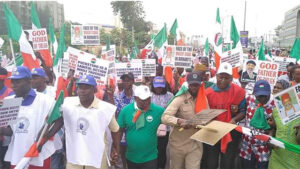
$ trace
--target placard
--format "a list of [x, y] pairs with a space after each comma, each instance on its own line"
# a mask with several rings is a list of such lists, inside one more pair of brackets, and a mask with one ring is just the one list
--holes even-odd
[[116, 53], [115, 49], [110, 49], [110, 50], [103, 52], [102, 51], [101, 58], [104, 60], [111, 61], [115, 61], [115, 57]]
[[143, 77], [152, 77], [156, 76], [156, 60], [154, 59], [134, 59], [130, 62], [134, 63], [132, 62], [140, 62], [142, 63], [142, 67]]
[[174, 67], [175, 63], [175, 58], [176, 46], [167, 45], [169, 46], [165, 46], [165, 47], [162, 59], [162, 66], [169, 66]]
[[226, 62], [227, 62], [231, 64], [233, 68], [235, 67], [239, 67], [242, 62], [243, 57], [243, 53], [241, 48], [238, 47], [236, 48], [223, 53], [221, 56], [221, 63]]
[[189, 46], [176, 46], [175, 59], [175, 65], [173, 66], [177, 67], [186, 68], [191, 68], [192, 64], [192, 57], [193, 47]]
[[60, 73], [62, 77], [67, 78], [69, 70], [69, 54], [70, 53], [66, 52], [65, 51], [64, 56], [60, 61]]
[[142, 82], [142, 63], [140, 62], [133, 63], [129, 62], [127, 63], [115, 63], [115, 71], [116, 75], [117, 83], [121, 83], [121, 79], [120, 78], [124, 73], [128, 73], [129, 72], [133, 73], [135, 80], [135, 82]]
[[28, 36], [29, 41], [32, 41], [32, 46], [34, 51], [45, 50], [43, 49], [48, 49], [48, 41], [47, 32], [45, 28], [40, 29], [28, 30], [25, 31], [29, 33], [29, 38]]
[[277, 71], [283, 72], [287, 72], [286, 66], [287, 68], [287, 66], [290, 62], [295, 63], [296, 63], [296, 59], [294, 58], [278, 57], [273, 57], [275, 63], [278, 63], [279, 67], [279, 70]]
[[257, 62], [256, 60], [246, 59], [248, 60], [244, 60], [243, 70], [242, 75], [241, 81], [244, 82], [251, 82], [255, 83], [256, 82], [257, 74], [258, 69]]
[[20, 108], [23, 98], [14, 98], [10, 99], [5, 99], [0, 101], [0, 127], [5, 127], [10, 123], [15, 120], [16, 120], [19, 112], [19, 108]]
[[300, 117], [300, 106], [299, 102], [300, 94], [300, 84], [297, 85], [292, 87], [291, 87], [275, 95], [274, 94], [274, 98], [275, 104], [282, 122], [284, 125]]
[[84, 75], [90, 75], [94, 77], [98, 85], [99, 84], [106, 84], [107, 80], [107, 75], [109, 64], [110, 62], [105, 60], [96, 58], [96, 56], [94, 57], [79, 57], [76, 65], [75, 74], [74, 72], [75, 77], [78, 77]]
[[[205, 128], [200, 130], [190, 137], [191, 139], [202, 142], [208, 144], [212, 146], [214, 145], [222, 138], [228, 133], [230, 132], [237, 127], [237, 125], [229, 123], [218, 121], [215, 120], [211, 122], [205, 127], [212, 129], [212, 130], [205, 129]], [[218, 132], [213, 132], [216, 131]], [[212, 131], [213, 130], [215, 131]]]
[[279, 65], [277, 63], [266, 61], [257, 61], [258, 65], [257, 63], [258, 68], [256, 81], [261, 80], [266, 80], [270, 85], [272, 89], [274, 85], [275, 86], [277, 79], [278, 75], [278, 71]]
[[100, 40], [99, 27], [96, 25], [71, 25], [71, 44], [74, 45], [98, 45], [100, 44]]

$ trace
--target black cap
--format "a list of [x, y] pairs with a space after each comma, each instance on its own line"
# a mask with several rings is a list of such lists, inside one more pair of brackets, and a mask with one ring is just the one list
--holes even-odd
[[126, 72], [119, 78], [122, 79], [122, 80], [127, 77], [128, 78], [132, 80], [134, 80], [134, 75], [130, 72]]
[[187, 76], [187, 80], [188, 84], [201, 84], [202, 79], [200, 74], [196, 72], [191, 72], [193, 73], [189, 73]]
[[256, 66], [256, 62], [252, 60], [249, 60], [249, 62], [248, 60], [246, 64], [252, 64]]

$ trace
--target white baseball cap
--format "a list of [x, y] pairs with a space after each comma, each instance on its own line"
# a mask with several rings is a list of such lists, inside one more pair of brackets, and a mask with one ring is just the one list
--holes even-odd
[[220, 64], [217, 74], [224, 73], [228, 73], [226, 74], [232, 75], [232, 67], [230, 63], [224, 62]]
[[139, 85], [141, 86], [137, 86], [134, 91], [134, 95], [137, 97], [138, 97], [142, 100], [144, 100], [150, 97], [151, 97], [151, 93], [149, 87], [145, 85]]

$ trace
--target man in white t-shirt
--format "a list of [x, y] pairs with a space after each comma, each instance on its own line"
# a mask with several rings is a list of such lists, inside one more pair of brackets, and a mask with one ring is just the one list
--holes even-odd
[[47, 86], [46, 79], [46, 74], [43, 68], [33, 68], [31, 71], [32, 78], [31, 82], [32, 84], [32, 88], [36, 89], [36, 91], [43, 93], [53, 98], [55, 98], [56, 92], [55, 88], [52, 86]]
[[[5, 156], [5, 161], [9, 161], [12, 165], [11, 168], [13, 168], [17, 165], [27, 152], [37, 137], [54, 102], [54, 99], [44, 94], [34, 91], [31, 87], [31, 74], [28, 68], [22, 66], [18, 66], [12, 71], [12, 75], [10, 76], [13, 92], [14, 90], [15, 95], [9, 96], [5, 98], [23, 97], [23, 99], [18, 115], [17, 120], [5, 128], [0, 128], [0, 135], [12, 136], [12, 138]], [[46, 143], [45, 146], [47, 146], [47, 152], [42, 149], [42, 151], [38, 157], [32, 159], [29, 163], [30, 164], [29, 169], [33, 168], [50, 169], [50, 156], [57, 150], [55, 149], [61, 148], [61, 144], [57, 148], [52, 141]]]
[[97, 169], [95, 168], [108, 169], [107, 162], [109, 159], [108, 154], [108, 150], [105, 145], [105, 133], [108, 127], [111, 132], [113, 143], [111, 157], [114, 163], [119, 157], [120, 144], [117, 144], [119, 127], [116, 121], [115, 116], [116, 106], [100, 100], [93, 95], [97, 91], [96, 87], [97, 85], [93, 76], [88, 75], [84, 75], [77, 80], [78, 88], [78, 96], [65, 98], [64, 102], [61, 108], [63, 113], [62, 122], [60, 126], [64, 125], [65, 129], [66, 149], [67, 164], [66, 169], [81, 169], [85, 166], [85, 169]]

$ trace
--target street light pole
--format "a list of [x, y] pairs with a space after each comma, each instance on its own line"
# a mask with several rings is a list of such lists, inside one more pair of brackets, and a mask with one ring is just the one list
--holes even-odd
[[247, 4], [246, 0], [245, 0], [245, 4], [244, 15], [244, 25], [243, 29], [245, 32], [246, 19], [246, 12]]

